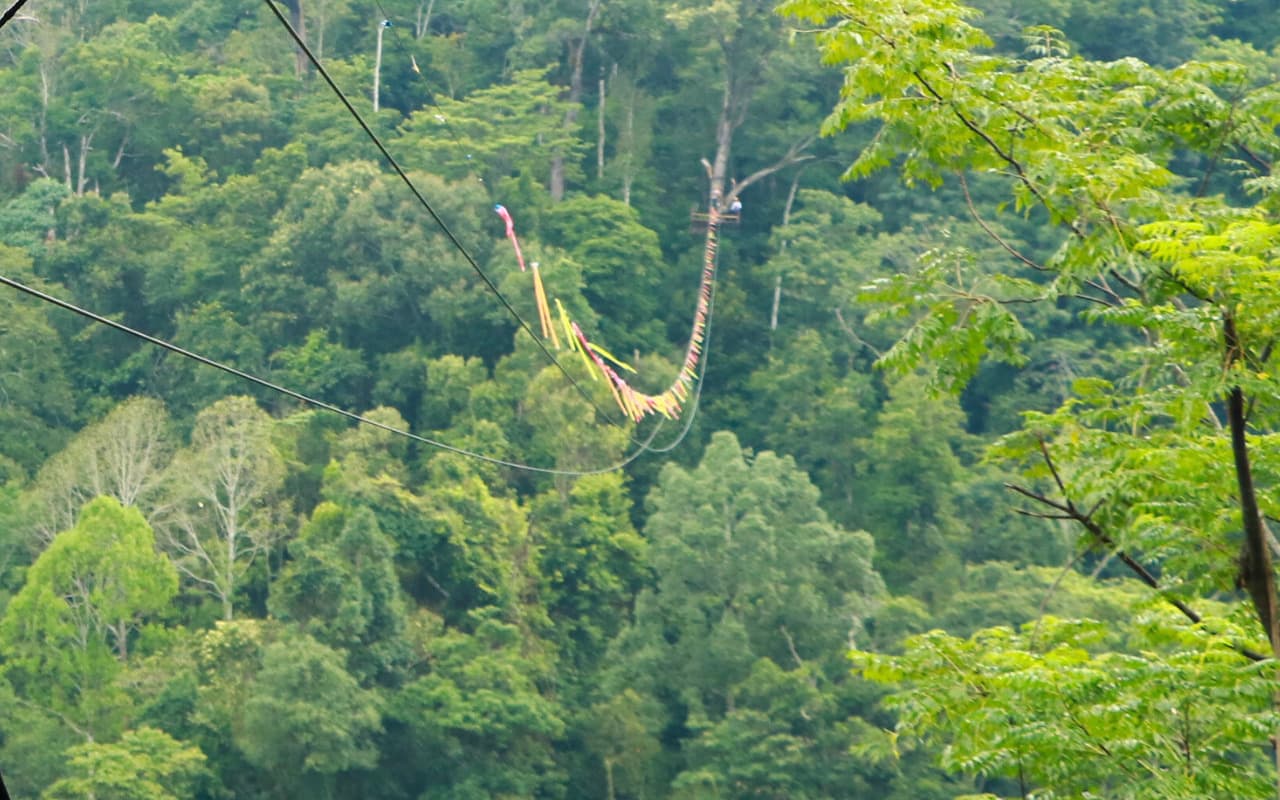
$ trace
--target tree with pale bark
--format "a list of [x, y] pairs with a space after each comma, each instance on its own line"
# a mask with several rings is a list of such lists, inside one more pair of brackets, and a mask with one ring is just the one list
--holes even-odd
[[238, 589], [254, 563], [280, 541], [287, 528], [281, 498], [286, 465], [271, 441], [272, 418], [250, 397], [224, 398], [198, 414], [189, 447], [177, 454], [170, 471], [171, 509], [159, 523], [163, 544], [187, 582], [198, 590], [210, 595], [220, 604], [222, 619], [233, 619]]

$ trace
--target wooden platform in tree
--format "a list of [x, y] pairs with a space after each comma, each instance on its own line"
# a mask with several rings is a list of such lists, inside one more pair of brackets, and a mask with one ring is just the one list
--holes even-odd
[[[710, 219], [711, 214], [707, 212], [691, 211], [691, 230], [696, 232], [705, 230]], [[717, 217], [719, 224], [723, 225], [730, 224], [738, 224], [740, 220], [740, 215], [736, 213], [719, 213]]]

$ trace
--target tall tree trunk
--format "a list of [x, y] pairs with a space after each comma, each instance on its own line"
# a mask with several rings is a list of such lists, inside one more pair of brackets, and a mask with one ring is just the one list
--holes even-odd
[[733, 109], [734, 104], [733, 89], [733, 81], [727, 75], [722, 96], [721, 110], [717, 123], [715, 136], [716, 148], [710, 171], [710, 189], [712, 205], [719, 205], [721, 199], [728, 200], [725, 196], [725, 184], [728, 179], [728, 167], [735, 127]]
[[[1252, 473], [1251, 460], [1247, 439], [1247, 415], [1244, 391], [1240, 386], [1234, 386], [1227, 393], [1227, 412], [1244, 536], [1239, 557], [1238, 583], [1249, 593], [1257, 615], [1269, 640], [1273, 660], [1280, 664], [1280, 617], [1272, 556], [1268, 541], [1268, 530], [1260, 509]], [[1225, 361], [1227, 369], [1245, 360], [1244, 344], [1240, 341], [1233, 314], [1229, 311], [1224, 316]], [[1280, 798], [1280, 730], [1273, 733], [1272, 743], [1276, 774], [1276, 793]], [[1280, 688], [1272, 697], [1273, 708], [1280, 711]]]
[[716, 34], [720, 52], [720, 67], [723, 83], [721, 103], [715, 131], [716, 151], [710, 163], [705, 161], [711, 202], [723, 208], [728, 208], [747, 186], [788, 166], [812, 158], [802, 153], [812, 141], [812, 137], [802, 138], [792, 145], [786, 154], [770, 165], [758, 170], [744, 178], [736, 180], [730, 175], [733, 135], [744, 122], [757, 86], [762, 83], [773, 46], [755, 38], [753, 31], [773, 27], [774, 19], [770, 3], [749, 1], [737, 3], [738, 20]]
[[630, 206], [632, 189], [635, 180], [636, 172], [634, 165], [635, 161], [635, 108], [638, 96], [638, 92], [633, 85], [629, 96], [621, 140], [628, 143], [627, 148], [629, 152], [624, 156], [622, 183], [622, 199], [625, 205]]
[[51, 164], [47, 138], [47, 120], [50, 97], [50, 80], [47, 66], [42, 58], [39, 69], [41, 92], [41, 103], [39, 115], [38, 127], [41, 164], [44, 168], [46, 177]]
[[234, 613], [234, 595], [237, 548], [237, 532], [233, 524], [228, 529], [226, 552], [225, 573], [223, 581], [223, 589], [220, 594], [223, 607], [223, 620], [232, 621]]
[[90, 150], [94, 134], [95, 133], [81, 134], [79, 148], [75, 189], [76, 196], [83, 196], [87, 185], [86, 169], [87, 155]]
[[128, 134], [127, 132], [122, 136], [120, 144], [114, 157], [112, 163], [112, 168], [118, 170], [125, 154], [127, 143], [128, 145]]
[[[290, 13], [290, 23], [300, 38], [305, 42], [307, 38], [305, 24], [306, 20], [303, 11], [302, 0], [283, 0]], [[301, 47], [295, 47], [295, 74], [300, 77], [307, 73], [308, 66], [308, 60], [305, 53]]]
[[[1243, 389], [1237, 386], [1230, 388], [1227, 398], [1227, 410], [1244, 536], [1239, 559], [1239, 582], [1248, 592], [1270, 643], [1273, 655], [1280, 660], [1280, 616], [1277, 612], [1276, 583], [1265, 523], [1260, 510], [1252, 474], [1250, 453], [1248, 448], [1246, 406]], [[1233, 315], [1229, 312], [1224, 315], [1224, 334], [1227, 351], [1225, 361], [1228, 369], [1244, 360], [1244, 347], [1239, 339]]]
[[598, 183], [603, 180], [605, 160], [606, 134], [605, 116], [606, 106], [606, 83], [603, 73], [598, 81], [597, 143], [597, 169], [596, 178]]
[[374, 75], [372, 97], [372, 108], [375, 115], [380, 109], [380, 77], [382, 60], [383, 42], [385, 30], [389, 23], [387, 20], [380, 20], [378, 24], [376, 40]]
[[[770, 330], [773, 331], [777, 328], [782, 290], [783, 276], [780, 270], [776, 277], [773, 295], [773, 299], [770, 317]], [[784, 209], [782, 224], [784, 228], [788, 225], [800, 179], [801, 168], [793, 179]], [[780, 251], [785, 251], [788, 242], [784, 239], [780, 245]]]
[[606, 776], [606, 796], [607, 800], [615, 800], [614, 773], [614, 763], [612, 758], [606, 757], [604, 761]]
[[418, 3], [417, 16], [415, 23], [415, 38], [420, 39], [429, 32], [429, 28], [431, 20], [435, 0], [429, 0], [424, 7], [422, 3]]
[[[581, 36], [568, 42], [571, 73], [568, 97], [570, 105], [565, 114], [563, 124], [566, 131], [571, 130], [576, 123], [578, 110], [577, 106], [581, 101], [583, 85], [583, 65], [585, 50], [592, 31], [595, 17], [599, 10], [602, 0], [589, 0], [588, 9]], [[563, 153], [556, 153], [553, 157], [549, 180], [549, 188], [551, 199], [556, 202], [564, 198], [565, 187], [565, 166]]]
[[129, 628], [127, 620], [118, 620], [113, 627], [113, 631], [116, 639], [116, 644], [117, 656], [122, 663], [127, 663], [128, 657], [128, 644], [127, 639]]

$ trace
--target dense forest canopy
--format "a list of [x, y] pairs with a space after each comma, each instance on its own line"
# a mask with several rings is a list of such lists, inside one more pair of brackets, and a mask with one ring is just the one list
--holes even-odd
[[[1277, 330], [1280, 18], [1270, 0], [796, 0], [285, 0], [29, 0], [0, 30], [0, 608], [0, 768], [13, 796], [55, 798], [632, 798], [1275, 797], [1278, 779], [1280, 608], [1275, 585]], [[638, 391], [662, 391], [684, 360], [715, 200], [742, 210], [719, 228], [716, 290], [697, 385], [678, 420], [632, 425], [582, 358], [538, 340], [537, 303], [493, 206], [509, 208], [555, 307], [631, 368]], [[222, 371], [109, 326], [108, 320], [237, 369]], [[93, 320], [16, 289], [19, 285], [102, 315]]]

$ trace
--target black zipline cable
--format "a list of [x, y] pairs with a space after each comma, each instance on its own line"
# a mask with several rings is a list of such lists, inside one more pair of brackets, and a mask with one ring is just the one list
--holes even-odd
[[[4, 28], [16, 15], [29, 0], [16, 0], [0, 17], [0, 31]], [[2, 772], [0, 772], [0, 800], [11, 800], [4, 781]]]
[[626, 466], [643, 454], [658, 431], [657, 426], [639, 449], [616, 463], [602, 468], [583, 470], [574, 470], [534, 466], [489, 456], [388, 425], [307, 395], [189, 350], [121, 323], [29, 286], [4, 275], [0, 275], [0, 283], [48, 303], [86, 318], [96, 323], [109, 327], [196, 362], [222, 371], [241, 379], [312, 406], [382, 430], [392, 434], [402, 436], [444, 451], [496, 465], [523, 471], [560, 476], [577, 477], [614, 472]]
[[[670, 452], [674, 449], [687, 437], [698, 411], [708, 360], [704, 349], [698, 379], [683, 427], [672, 441], [660, 447], [647, 447], [648, 452], [658, 454]], [[435, 99], [435, 94], [428, 85], [426, 88], [428, 100], [436, 110], [438, 119], [446, 128], [455, 144], [462, 144], [447, 116]], [[372, 0], [381, 13], [384, 25], [398, 30], [404, 26], [392, 25], [392, 18], [380, 0]], [[711, 320], [711, 307], [714, 303], [714, 290], [709, 308], [704, 339], [704, 348], [709, 347]], [[645, 440], [646, 447], [656, 437], [656, 431]], [[718, 265], [719, 252], [717, 247], [714, 264]], [[667, 421], [663, 418], [658, 424], [659, 429]], [[478, 182], [485, 186], [483, 178], [477, 176]], [[425, 77], [415, 68], [420, 77]], [[631, 441], [639, 443], [633, 436]]]
[[501, 293], [496, 285], [483, 270], [437, 213], [377, 135], [371, 128], [272, 0], [263, 0], [268, 7], [349, 113], [377, 148], [383, 157], [491, 292], [530, 336], [548, 360], [562, 372], [570, 383], [592, 406], [603, 419], [618, 427], [622, 426], [617, 419], [604, 410], [550, 351], [519, 313]]
[[[446, 128], [455, 144], [461, 145], [461, 141], [457, 134], [448, 117], [440, 106], [436, 99], [436, 93], [431, 89], [426, 75], [421, 72], [421, 68], [414, 60], [415, 72], [421, 79], [427, 94], [427, 100], [436, 111], [437, 118]], [[373, 1], [381, 13], [384, 22], [391, 23], [392, 17], [379, 0]], [[476, 174], [476, 181], [482, 185], [488, 187], [482, 176]], [[397, 32], [404, 27], [391, 24], [392, 28]], [[473, 157], [468, 152], [465, 157], [469, 160]], [[393, 37], [399, 34], [393, 32]]]
[[[9, 23], [29, 0], [16, 0], [0, 17], [0, 29], [2, 29]], [[2, 772], [0, 772], [0, 800], [11, 800], [4, 781]]]
[[[570, 477], [576, 477], [614, 472], [626, 466], [645, 453], [662, 425], [656, 426], [636, 451], [612, 465], [590, 470], [570, 470], [535, 466], [489, 456], [452, 445], [385, 424], [277, 384], [145, 333], [0, 274], [0, 283], [36, 298], [184, 357], [306, 404], [450, 453], [517, 470]], [[599, 413], [608, 418], [581, 385], [559, 362], [505, 298], [443, 221], [301, 39], [271, 0], [265, 0], [268, 6], [398, 175], [480, 277], [549, 359], [566, 377], [573, 386]], [[0, 16], [1, 30], [29, 0], [18, 0]], [[0, 800], [8, 799], [0, 776]]]
[[[456, 145], [461, 146], [461, 142], [454, 127], [450, 121], [449, 117], [440, 106], [435, 97], [435, 93], [426, 83], [426, 77], [417, 66], [415, 61], [415, 71], [423, 81], [427, 94], [428, 101], [436, 111], [435, 118], [444, 125], [450, 137]], [[647, 449], [651, 452], [668, 452], [681, 442], [688, 432], [691, 424], [691, 420], [687, 421], [683, 431], [677, 437], [673, 442], [656, 451], [648, 447], [655, 437], [659, 430], [665, 426], [668, 420], [664, 418], [658, 421], [655, 429], [642, 441], [635, 436], [629, 435], [630, 441], [634, 444], [639, 445], [642, 450]], [[379, 0], [373, 0], [381, 14], [383, 26], [392, 28], [392, 36], [395, 37], [401, 35], [399, 32], [403, 29], [402, 25], [398, 26], [393, 24], [391, 16]], [[604, 416], [607, 422], [617, 425], [616, 420], [612, 419], [600, 409], [600, 407], [593, 402], [592, 404], [597, 412]], [[552, 357], [535, 336], [535, 340], [556, 366], [563, 371], [563, 369], [553, 356]], [[488, 185], [483, 178], [473, 171], [472, 173], [479, 184], [488, 190]], [[346, 106], [349, 110], [353, 107], [347, 101], [340, 91], [335, 88], [335, 90], [343, 100]], [[528, 327], [517, 314], [516, 317], [527, 331]], [[353, 115], [357, 118], [357, 121], [361, 121], [359, 115], [352, 111]], [[466, 153], [466, 157], [469, 161], [472, 157], [470, 153]], [[379, 148], [385, 153], [379, 142]], [[295, 35], [294, 40], [297, 41], [298, 37]], [[329, 86], [333, 86], [332, 81]], [[378, 143], [376, 139], [374, 143]]]
[[[29, 0], [16, 0], [0, 17], [0, 29], [2, 29], [22, 8]], [[0, 785], [0, 789], [4, 788]], [[7, 794], [3, 796], [7, 798]]]

